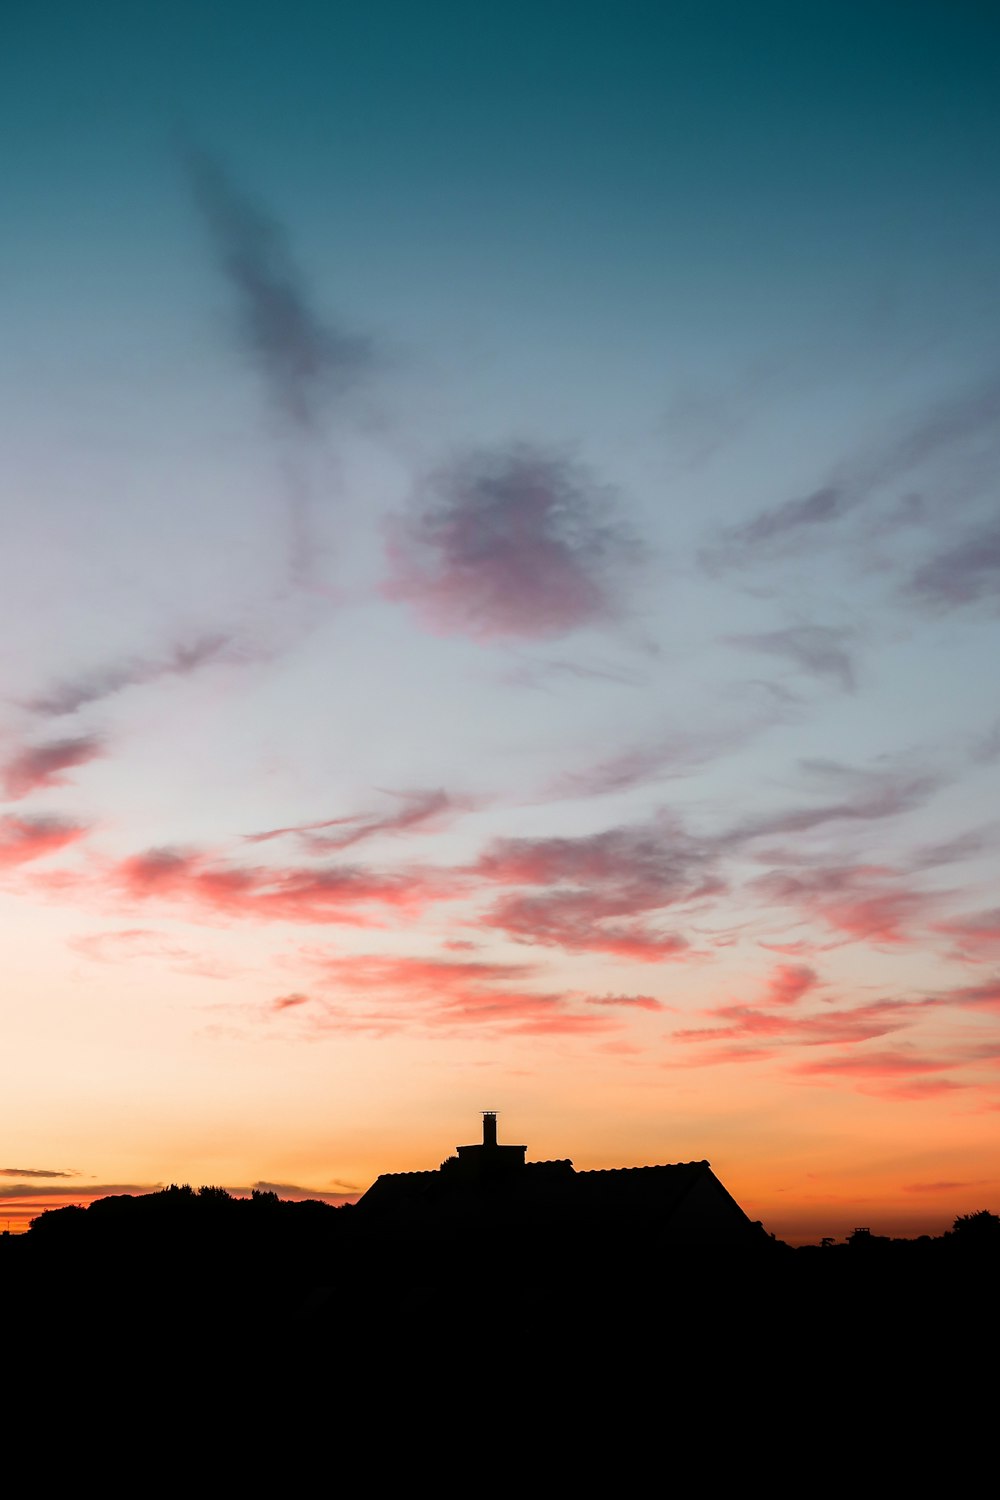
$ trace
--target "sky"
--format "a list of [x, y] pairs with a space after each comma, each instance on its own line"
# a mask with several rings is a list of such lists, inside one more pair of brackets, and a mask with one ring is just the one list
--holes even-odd
[[1000, 1209], [1000, 263], [1000, 12], [990, 3], [643, 3], [171, 0], [170, 5], [9, 1], [0, 67], [0, 794], [1, 1054], [0, 1227], [20, 1231], [45, 1208], [181, 1183], [352, 1202], [383, 1172], [434, 1168], [496, 1111], [500, 1140], [586, 1170], [705, 1160], [749, 1215], [790, 1245], [851, 1234], [939, 1235], [962, 1213]]

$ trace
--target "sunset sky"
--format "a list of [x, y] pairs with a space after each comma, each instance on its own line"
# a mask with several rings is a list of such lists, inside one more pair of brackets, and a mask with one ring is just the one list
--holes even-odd
[[500, 1140], [584, 1169], [705, 1160], [750, 1216], [791, 1244], [851, 1233], [941, 1234], [959, 1213], [1000, 1208], [1000, 15], [991, 3], [682, 3], [624, 0], [80, 3], [11, 1], [0, 51], [0, 500], [0, 923], [0, 1230], [60, 1204], [184, 1183], [345, 1201], [385, 1171], [435, 1167], [497, 1110]]

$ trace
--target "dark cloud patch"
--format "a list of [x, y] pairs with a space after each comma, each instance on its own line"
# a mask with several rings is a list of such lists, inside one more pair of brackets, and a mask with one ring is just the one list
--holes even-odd
[[812, 624], [806, 624], [765, 632], [725, 636], [727, 643], [740, 648], [785, 658], [811, 676], [832, 679], [847, 693], [855, 690], [855, 671], [848, 645], [854, 638], [855, 632], [846, 629]]
[[271, 1003], [271, 1009], [277, 1012], [302, 1006], [309, 1003], [310, 997], [302, 992], [294, 992], [275, 998]]
[[389, 522], [386, 540], [388, 575], [382, 589], [387, 598], [410, 604], [431, 630], [486, 639], [505, 637], [550, 638], [614, 618], [621, 607], [620, 588], [626, 568], [637, 560], [637, 546], [612, 517], [610, 495], [583, 470], [565, 459], [523, 444], [468, 456], [437, 473], [417, 495], [409, 513]]
[[312, 308], [302, 278], [291, 256], [283, 229], [262, 206], [236, 186], [226, 171], [204, 150], [187, 147], [181, 154], [194, 197], [210, 232], [224, 273], [238, 297], [241, 341], [263, 377], [280, 416], [293, 427], [307, 431], [315, 427], [321, 404], [331, 391], [337, 393], [355, 384], [371, 367], [372, 353], [369, 341], [327, 322]]
[[84, 1188], [74, 1185], [71, 1189], [64, 1186], [43, 1186], [33, 1184], [0, 1185], [0, 1199], [52, 1199], [76, 1201], [80, 1203], [93, 1201], [99, 1198], [130, 1194], [142, 1194], [156, 1190], [145, 1185], [127, 1184], [113, 1184], [95, 1185]]
[[904, 595], [912, 601], [939, 610], [986, 602], [1000, 607], [1000, 521], [972, 532], [960, 541], [942, 551], [914, 572], [904, 587]]
[[280, 1199], [288, 1201], [319, 1201], [334, 1205], [351, 1200], [360, 1194], [364, 1189], [352, 1184], [336, 1183], [330, 1189], [314, 1189], [294, 1184], [259, 1181], [252, 1184], [251, 1189], [235, 1189], [229, 1190], [236, 1196], [249, 1196], [251, 1192], [274, 1192]]
[[[651, 828], [618, 828], [576, 838], [502, 839], [494, 842], [472, 870], [482, 880], [513, 888], [529, 887], [501, 897], [480, 920], [484, 927], [500, 929], [517, 941], [558, 947], [570, 952], [603, 952], [650, 963], [682, 955], [688, 948], [687, 939], [673, 931], [664, 931], [648, 919], [667, 908], [698, 902], [723, 890], [722, 883], [707, 866], [706, 854], [676, 826], [665, 820]], [[539, 894], [529, 888], [545, 887]]]
[[75, 1170], [64, 1170], [30, 1169], [10, 1167], [0, 1169], [0, 1176], [21, 1177], [35, 1179], [64, 1179], [80, 1177], [81, 1173]]
[[18, 800], [39, 789], [66, 784], [69, 779], [64, 772], [90, 761], [104, 753], [104, 742], [95, 735], [62, 739], [27, 748], [0, 768], [0, 776], [5, 797], [10, 800]]
[[108, 698], [130, 687], [145, 685], [170, 676], [189, 676], [206, 665], [225, 659], [243, 659], [246, 654], [231, 635], [222, 633], [202, 636], [177, 645], [160, 657], [139, 657], [58, 683], [47, 692], [24, 705], [41, 716], [59, 717], [68, 715], [87, 705]]

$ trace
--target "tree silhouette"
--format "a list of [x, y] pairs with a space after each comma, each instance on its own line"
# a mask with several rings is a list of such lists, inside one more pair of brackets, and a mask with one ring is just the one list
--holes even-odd
[[1000, 1248], [1000, 1216], [988, 1210], [984, 1209], [979, 1211], [958, 1216], [954, 1221], [952, 1233], [964, 1243], [979, 1245], [996, 1245]]

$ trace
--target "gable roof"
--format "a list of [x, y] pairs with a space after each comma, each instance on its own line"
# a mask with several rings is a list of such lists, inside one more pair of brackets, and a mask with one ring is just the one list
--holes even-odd
[[483, 1146], [459, 1148], [459, 1155], [446, 1159], [437, 1170], [383, 1174], [356, 1203], [359, 1224], [427, 1235], [456, 1231], [584, 1231], [589, 1235], [619, 1235], [624, 1231], [648, 1241], [712, 1245], [750, 1242], [765, 1237], [761, 1224], [751, 1220], [711, 1170], [708, 1160], [664, 1165], [577, 1171], [570, 1159], [531, 1163], [523, 1159], [524, 1147], [504, 1148], [495, 1142], [495, 1115], [485, 1129]]

